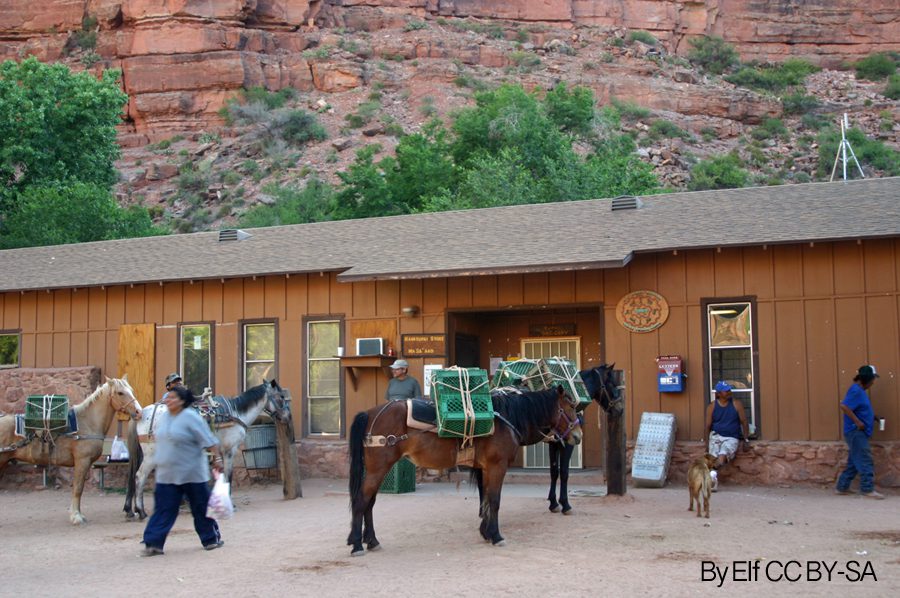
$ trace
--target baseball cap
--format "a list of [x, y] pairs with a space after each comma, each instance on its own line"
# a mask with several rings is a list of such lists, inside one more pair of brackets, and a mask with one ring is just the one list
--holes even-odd
[[723, 381], [719, 381], [715, 387], [715, 392], [727, 392], [732, 390], [732, 386], [727, 383]]
[[402, 359], [398, 359], [389, 367], [392, 369], [408, 368], [409, 366], [408, 362], [406, 360]]
[[171, 373], [166, 377], [165, 381], [165, 385], [167, 386], [173, 382], [177, 380], [182, 380], [182, 378], [180, 374], [176, 373]]
[[876, 370], [875, 366], [871, 365], [862, 365], [858, 370], [858, 376], [862, 378], [875, 378], [880, 377]]

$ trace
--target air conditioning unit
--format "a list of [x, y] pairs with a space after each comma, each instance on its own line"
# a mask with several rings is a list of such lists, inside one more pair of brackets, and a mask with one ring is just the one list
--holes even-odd
[[356, 355], [379, 355], [384, 353], [384, 338], [360, 338], [356, 340]]

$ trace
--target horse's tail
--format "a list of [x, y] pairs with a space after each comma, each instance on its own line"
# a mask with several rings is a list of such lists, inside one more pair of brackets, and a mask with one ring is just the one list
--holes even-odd
[[349, 438], [350, 468], [349, 490], [351, 503], [360, 495], [365, 474], [364, 451], [364, 439], [368, 423], [368, 412], [360, 412], [356, 416], [351, 427]]
[[129, 457], [129, 472], [127, 480], [126, 493], [126, 502], [135, 495], [136, 489], [136, 475], [143, 461], [143, 453], [140, 444], [137, 429], [137, 424], [133, 421], [128, 424], [127, 446]]

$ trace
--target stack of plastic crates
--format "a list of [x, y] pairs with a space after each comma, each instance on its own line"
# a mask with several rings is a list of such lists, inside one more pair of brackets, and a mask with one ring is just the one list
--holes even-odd
[[69, 401], [66, 395], [33, 395], [27, 397], [25, 403], [24, 426], [26, 431], [44, 431], [53, 434], [66, 433], [68, 426], [68, 417]]
[[[437, 407], [438, 434], [442, 437], [452, 437], [483, 436], [492, 434], [494, 422], [493, 405], [490, 395], [487, 372], [479, 368], [462, 368], [454, 367], [435, 371], [432, 380], [432, 389]], [[466, 396], [471, 402], [472, 414], [467, 415], [465, 411]]]
[[497, 369], [491, 382], [491, 388], [515, 387], [532, 391], [543, 390], [548, 386], [545, 377], [545, 373], [538, 360], [528, 359], [521, 359], [513, 361], [502, 361]]
[[548, 382], [548, 387], [562, 384], [565, 389], [577, 402], [576, 409], [581, 410], [591, 404], [591, 398], [573, 360], [557, 357], [540, 360]]
[[416, 467], [408, 458], [404, 457], [394, 464], [385, 477], [380, 488], [380, 492], [396, 494], [414, 492], [416, 483]]
[[674, 444], [676, 432], [676, 422], [674, 414], [644, 412], [642, 415], [632, 461], [632, 479], [636, 486], [661, 487], [665, 484]]

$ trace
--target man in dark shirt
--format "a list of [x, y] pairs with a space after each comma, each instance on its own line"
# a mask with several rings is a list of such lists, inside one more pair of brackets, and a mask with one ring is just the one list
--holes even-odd
[[[706, 415], [707, 452], [717, 458], [717, 470], [733, 459], [742, 439], [746, 446], [749, 430], [744, 408], [740, 401], [734, 401], [732, 395], [732, 387], [724, 381], [719, 381], [715, 387], [715, 400], [708, 405]], [[714, 470], [710, 473], [713, 481], [712, 491], [717, 491], [718, 483], [718, 472]]]

